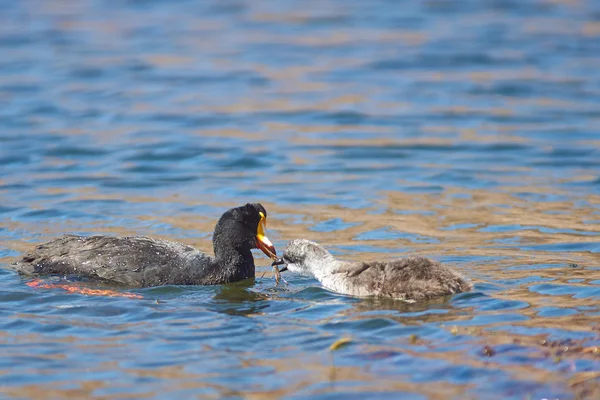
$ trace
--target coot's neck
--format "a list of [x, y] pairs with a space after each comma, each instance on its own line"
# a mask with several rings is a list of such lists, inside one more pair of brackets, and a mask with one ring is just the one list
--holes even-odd
[[249, 278], [255, 276], [255, 269], [254, 260], [250, 249], [242, 249], [236, 248], [227, 243], [214, 242], [214, 246], [215, 258], [217, 266], [216, 274], [221, 282], [233, 282]]

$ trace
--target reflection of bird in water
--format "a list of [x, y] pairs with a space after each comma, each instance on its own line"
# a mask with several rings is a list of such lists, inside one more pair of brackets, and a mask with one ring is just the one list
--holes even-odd
[[272, 296], [267, 294], [250, 290], [255, 287], [256, 282], [253, 280], [245, 280], [239, 282], [231, 283], [223, 285], [217, 288], [217, 292], [214, 297], [212, 302], [207, 306], [210, 310], [225, 314], [232, 315], [246, 316], [260, 314], [265, 309], [269, 307]]
[[274, 247], [265, 235], [267, 212], [261, 204], [255, 203], [231, 209], [222, 215], [215, 227], [213, 237], [214, 256], [207, 255], [191, 247], [180, 243], [146, 237], [77, 236], [66, 235], [40, 245], [12, 266], [18, 272], [29, 275], [45, 275], [49, 274], [72, 275], [135, 287], [146, 287], [170, 284], [177, 285], [206, 285], [227, 283], [255, 277], [255, 265], [251, 250], [258, 247], [271, 258], [275, 257], [276, 252]]
[[290, 270], [304, 275], [313, 276], [327, 289], [344, 294], [363, 297], [368, 296], [373, 296], [406, 300], [422, 300], [469, 291], [472, 286], [460, 274], [438, 262], [421, 257], [409, 258], [391, 261], [355, 262], [337, 260], [330, 253], [317, 243], [302, 239], [298, 239], [290, 242], [281, 258], [273, 262], [273, 265], [285, 264], [281, 271]]

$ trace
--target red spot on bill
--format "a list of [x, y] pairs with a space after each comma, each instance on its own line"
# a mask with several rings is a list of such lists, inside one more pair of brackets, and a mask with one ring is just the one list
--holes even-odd
[[71, 282], [51, 283], [45, 281], [41, 279], [35, 279], [25, 284], [28, 286], [37, 289], [62, 289], [68, 293], [92, 296], [122, 297], [133, 299], [143, 299], [141, 295], [133, 293], [106, 289], [96, 289], [88, 288], [76, 283]]

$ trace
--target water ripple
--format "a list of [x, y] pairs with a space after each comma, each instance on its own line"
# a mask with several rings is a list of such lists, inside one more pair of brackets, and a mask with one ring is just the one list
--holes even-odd
[[[181, 241], [210, 253], [213, 225], [225, 208], [250, 201], [261, 201], [269, 211], [269, 235], [281, 252], [291, 238], [304, 237], [321, 242], [340, 258], [360, 260], [425, 255], [453, 266], [476, 284], [472, 292], [416, 304], [345, 297], [321, 288], [315, 279], [286, 274], [289, 285], [275, 286], [268, 260], [256, 251], [257, 279], [218, 287], [166, 287], [132, 290], [138, 298], [86, 296], [57, 289], [33, 289], [9, 268], [0, 268], [0, 397], [39, 398], [211, 397], [310, 398], [597, 398], [600, 392], [598, 348], [600, 219], [599, 63], [600, 10], [595, 2], [476, 1], [454, 2], [408, 2], [400, 8], [388, 1], [312, 1], [300, 7], [296, 2], [172, 2], [155, 0], [119, 3], [3, 2], [0, 33], [0, 265], [5, 266], [36, 244], [63, 233], [132, 235], [143, 234]], [[328, 347], [344, 336], [352, 342], [331, 354]]]

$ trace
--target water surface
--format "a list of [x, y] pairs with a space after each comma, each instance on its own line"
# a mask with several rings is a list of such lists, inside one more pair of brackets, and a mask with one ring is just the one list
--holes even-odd
[[[355, 299], [322, 290], [315, 280], [287, 274], [289, 285], [276, 287], [266, 258], [257, 251], [257, 279], [216, 287], [167, 287], [131, 290], [138, 298], [71, 294], [59, 289], [34, 288], [10, 269], [0, 267], [0, 398], [347, 398], [450, 398], [523, 399], [600, 397], [600, 305], [600, 7], [594, 1], [430, 1], [418, 2], [322, 0], [305, 2], [190, 1], [60, 1], [0, 2], [0, 263], [4, 267], [36, 244], [64, 233], [144, 234], [181, 241], [210, 252], [213, 225], [225, 209], [251, 201], [263, 202], [269, 212], [269, 235], [281, 252], [290, 238], [311, 238], [345, 259], [390, 259], [419, 253], [452, 265], [475, 282], [474, 292], [420, 304]], [[331, 354], [328, 347], [343, 336], [353, 343]]]

